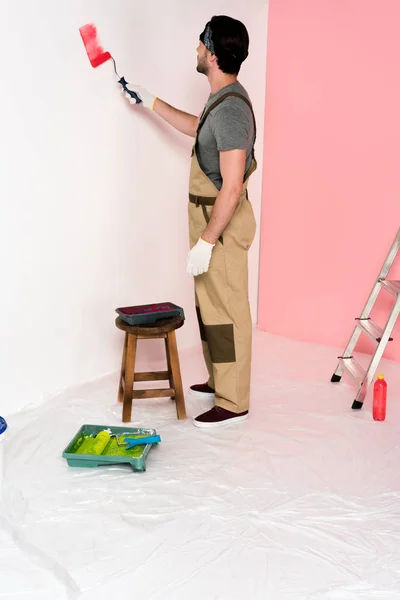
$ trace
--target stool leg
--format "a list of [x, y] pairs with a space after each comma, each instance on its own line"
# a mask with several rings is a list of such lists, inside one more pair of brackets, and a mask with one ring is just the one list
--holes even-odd
[[[167, 361], [168, 372], [169, 376], [169, 380], [170, 388], [174, 389], [174, 385], [173, 378], [171, 364], [170, 350], [169, 347], [168, 339], [166, 336], [165, 341], [165, 345]], [[172, 398], [173, 399], [175, 398], [175, 394]]]
[[131, 420], [132, 405], [133, 393], [134, 375], [137, 344], [137, 336], [133, 334], [128, 334], [128, 339], [127, 343], [126, 356], [125, 385], [123, 400], [123, 415], [122, 422], [130, 422]]
[[180, 370], [179, 357], [177, 347], [175, 331], [172, 331], [167, 334], [167, 341], [169, 349], [169, 353], [171, 364], [172, 375], [174, 384], [176, 407], [178, 419], [185, 419], [186, 417], [185, 400], [183, 390]]
[[125, 376], [126, 368], [126, 359], [127, 351], [128, 337], [128, 333], [125, 333], [122, 362], [121, 367], [120, 381], [119, 386], [118, 397], [118, 401], [122, 403], [124, 394], [123, 384]]

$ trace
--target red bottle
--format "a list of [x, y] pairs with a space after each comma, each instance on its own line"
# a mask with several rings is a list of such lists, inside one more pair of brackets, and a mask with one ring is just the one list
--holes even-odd
[[384, 375], [378, 375], [377, 379], [374, 385], [373, 394], [373, 419], [377, 421], [384, 421], [386, 417], [386, 408], [387, 388], [387, 384], [384, 379]]

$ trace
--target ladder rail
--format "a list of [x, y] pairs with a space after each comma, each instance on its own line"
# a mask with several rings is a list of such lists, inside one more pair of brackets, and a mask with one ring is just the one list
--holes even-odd
[[387, 255], [383, 265], [376, 280], [371, 292], [363, 309], [360, 318], [363, 319], [368, 318], [380, 292], [381, 288], [380, 280], [385, 279], [387, 276], [399, 251], [400, 247], [400, 227]]
[[386, 259], [379, 275], [377, 279], [386, 279], [387, 276], [400, 249], [400, 229], [399, 227], [397, 234], [391, 247], [387, 255]]
[[364, 380], [353, 404], [352, 408], [357, 409], [361, 408], [366, 394], [367, 389], [371, 384], [379, 364], [381, 360], [388, 341], [395, 325], [400, 312], [400, 294], [396, 300], [393, 307], [383, 332], [382, 337], [371, 360]]
[[[361, 313], [353, 330], [342, 356], [338, 357], [339, 361], [335, 372], [331, 378], [331, 382], [340, 382], [345, 368], [357, 382], [359, 389], [356, 397], [351, 408], [359, 409], [362, 407], [369, 385], [371, 384], [377, 368], [385, 350], [387, 343], [392, 340], [390, 336], [400, 313], [400, 291], [393, 284], [399, 282], [385, 282], [386, 278], [400, 250], [400, 227], [387, 254], [382, 267]], [[360, 336], [363, 332], [373, 338], [373, 332], [381, 328], [372, 322], [368, 328], [366, 321], [370, 319], [370, 314], [380, 293], [380, 291], [385, 288], [396, 296], [396, 300], [380, 337], [375, 340], [378, 344], [366, 372], [359, 366], [352, 355]]]
[[[381, 269], [360, 316], [360, 320], [368, 319], [375, 303], [381, 290], [381, 279], [386, 279], [387, 276], [400, 248], [400, 227], [387, 255], [382, 268]], [[346, 358], [351, 356], [362, 332], [357, 323], [352, 333], [342, 356]], [[343, 369], [340, 363], [334, 375], [337, 377], [341, 377], [343, 373]]]
[[386, 346], [394, 327], [400, 312], [400, 295], [395, 302], [386, 325], [384, 329], [381, 341], [379, 343], [371, 361], [370, 366], [368, 370], [367, 381], [368, 387], [372, 381], [379, 363], [383, 355]]

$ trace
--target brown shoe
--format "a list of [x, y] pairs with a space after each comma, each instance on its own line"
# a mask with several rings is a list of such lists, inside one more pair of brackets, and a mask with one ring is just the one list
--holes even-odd
[[214, 406], [212, 409], [202, 414], [194, 419], [193, 423], [196, 427], [205, 428], [214, 428], [241, 422], [248, 418], [248, 410], [240, 413], [235, 413], [218, 406]]
[[210, 387], [207, 383], [203, 384], [197, 384], [190, 387], [189, 392], [190, 394], [195, 396], [203, 400], [212, 400], [212, 402], [215, 398], [215, 390]]

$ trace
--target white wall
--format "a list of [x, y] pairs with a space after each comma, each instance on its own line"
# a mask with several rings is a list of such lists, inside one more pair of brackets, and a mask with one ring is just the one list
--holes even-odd
[[[200, 3], [176, 0], [154, 4], [123, 0], [70, 0], [64, 3], [47, 0], [2, 0], [0, 7], [0, 49], [2, 54], [0, 108], [0, 240], [1, 266], [0, 415], [20, 409], [56, 391], [119, 370], [123, 335], [113, 326], [116, 306], [169, 300], [184, 307], [188, 320], [177, 336], [180, 350], [199, 343], [194, 311], [192, 282], [185, 269], [187, 250], [187, 184], [192, 141], [173, 130], [154, 115], [126, 104], [114, 80], [111, 61], [92, 70], [77, 29], [89, 21], [97, 24], [103, 45], [115, 56], [119, 70], [130, 82], [140, 83], [180, 109], [199, 114], [209, 94], [207, 79], [195, 72], [197, 37], [212, 14], [227, 14], [245, 21], [251, 37], [251, 53], [240, 78], [253, 99], [259, 130], [257, 153], [261, 166], [265, 79], [267, 3], [260, 0], [243, 3], [238, 0], [204, 0]], [[252, 312], [256, 319], [258, 272], [258, 240], [251, 249], [250, 282]], [[261, 203], [261, 167], [250, 183], [250, 193], [258, 217]]]

